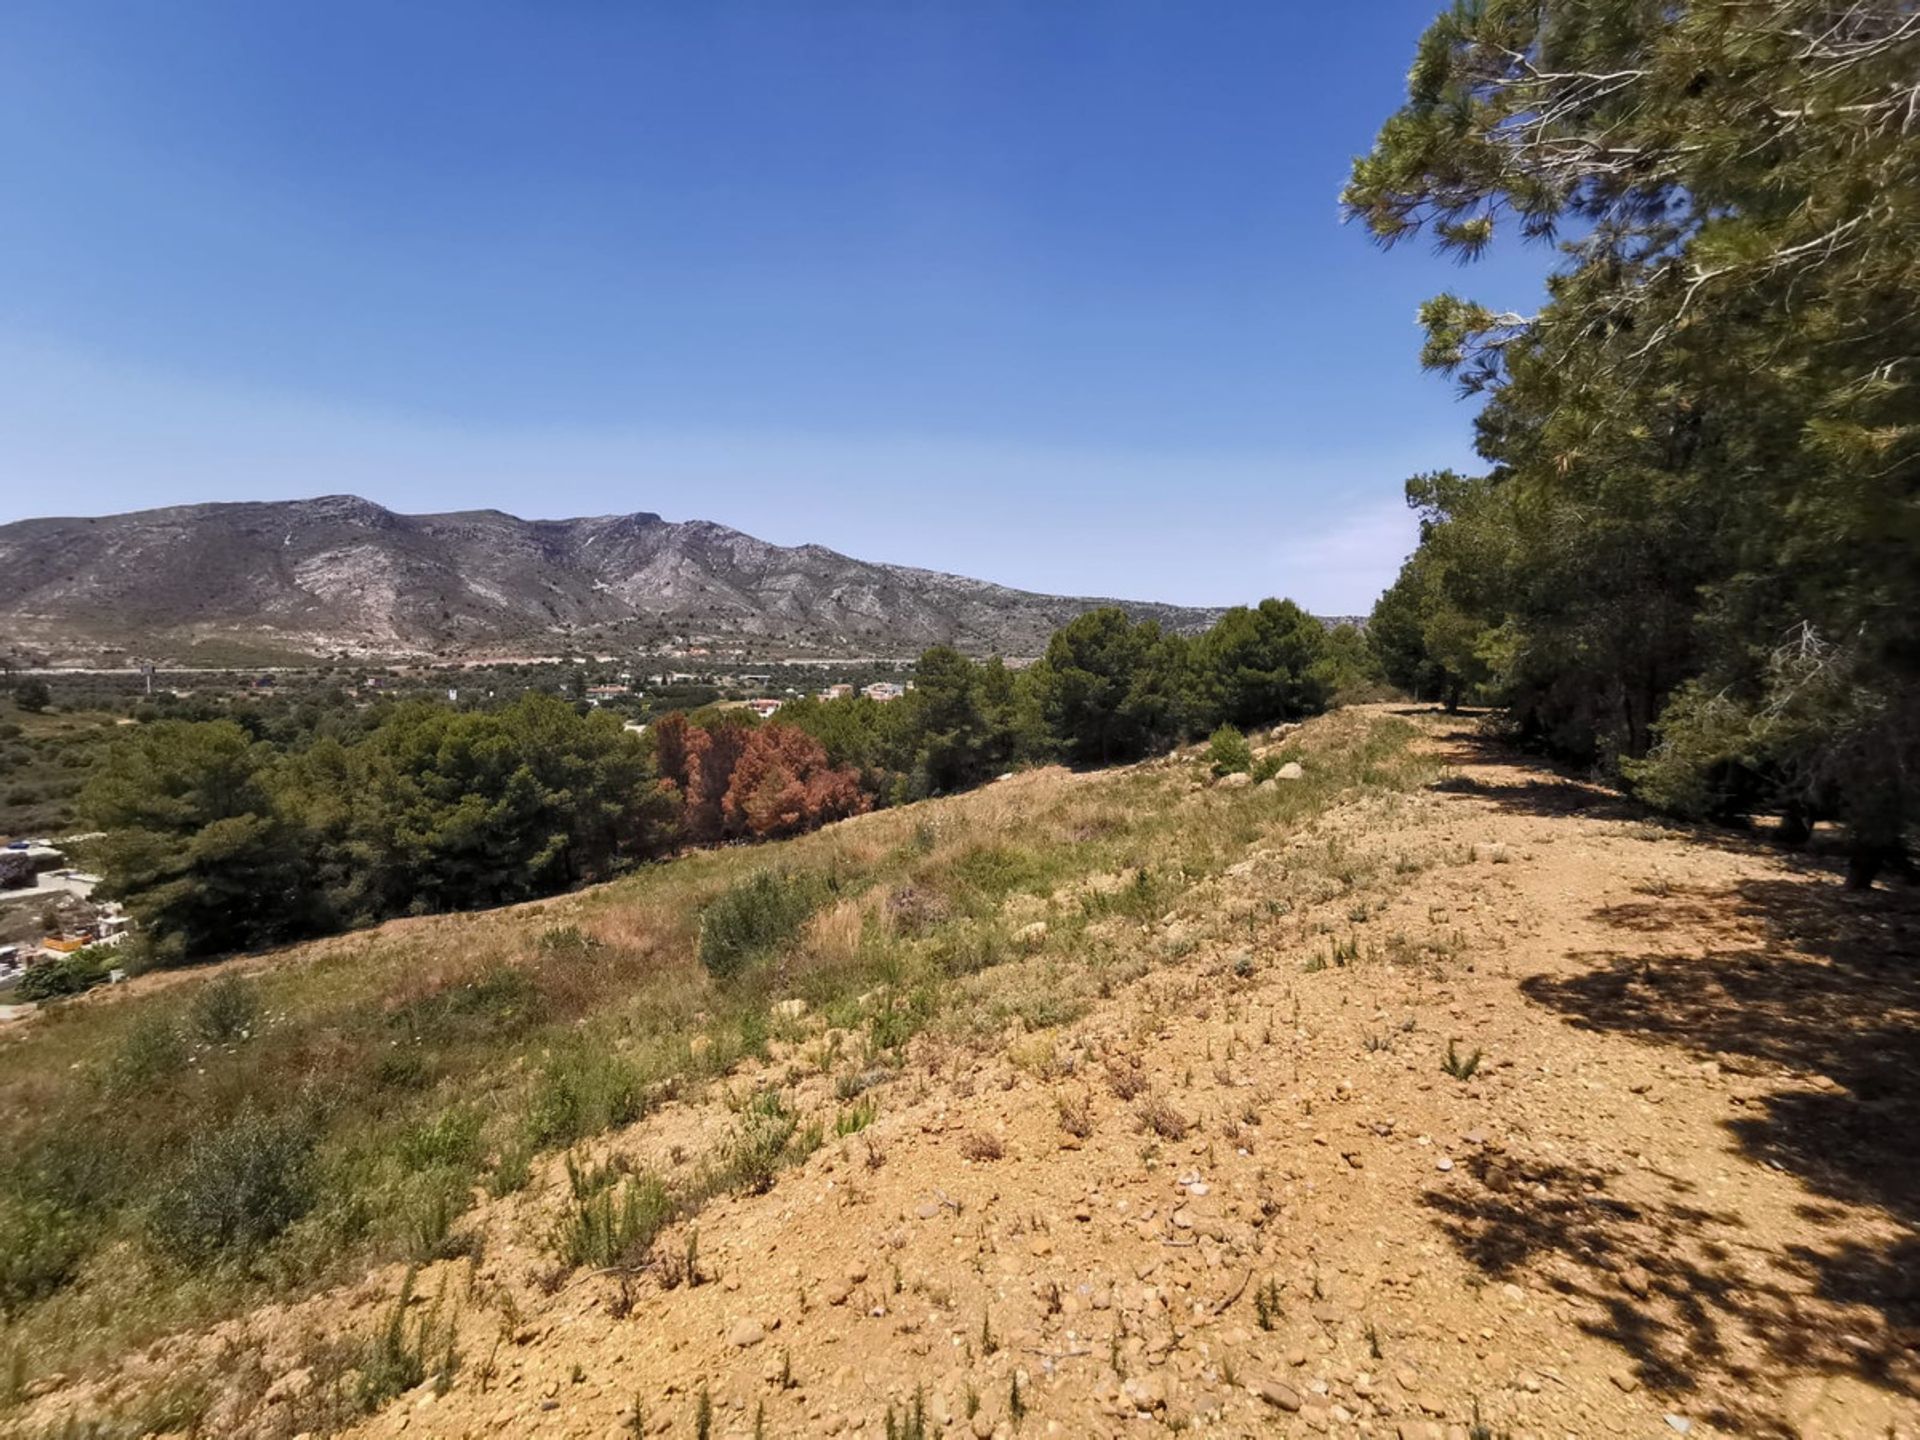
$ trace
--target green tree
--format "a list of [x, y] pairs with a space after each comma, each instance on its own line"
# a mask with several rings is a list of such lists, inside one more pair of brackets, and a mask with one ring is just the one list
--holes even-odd
[[46, 681], [38, 677], [29, 676], [14, 687], [14, 699], [18, 709], [31, 713], [37, 713], [46, 710], [51, 703], [51, 690]]
[[1197, 729], [1226, 724], [1244, 729], [1317, 712], [1325, 707], [1332, 688], [1332, 669], [1325, 626], [1291, 601], [1269, 598], [1253, 608], [1233, 607], [1191, 646], [1191, 657], [1198, 713], [1194, 718]]
[[[1629, 0], [1478, 0], [1442, 14], [1419, 43], [1405, 106], [1388, 121], [1344, 192], [1347, 205], [1386, 244], [1423, 231], [1463, 259], [1481, 254], [1504, 226], [1536, 240], [1566, 234], [1546, 303], [1533, 315], [1504, 314], [1451, 294], [1427, 304], [1424, 361], [1485, 396], [1478, 445], [1491, 467], [1477, 494], [1436, 496], [1422, 548], [1436, 563], [1415, 585], [1463, 613], [1494, 691], [1541, 742], [1612, 765], [1663, 802], [1724, 814], [1770, 804], [1797, 818], [1835, 813], [1849, 824], [1857, 884], [1900, 855], [1915, 809], [1920, 747], [1920, 417], [1914, 386], [1920, 343], [1920, 132], [1909, 122], [1920, 27], [1899, 0], [1648, 6]], [[1382, 653], [1409, 656], [1411, 594], [1386, 607]], [[1425, 659], [1439, 658], [1421, 622]]]
[[231, 721], [191, 722], [163, 721], [140, 728], [108, 751], [80, 798], [80, 811], [89, 826], [107, 832], [98, 849], [103, 897], [125, 901], [159, 959], [174, 960], [267, 943], [300, 933], [312, 922], [313, 897], [305, 865], [305, 838], [299, 825], [282, 812], [273, 792], [272, 752]]
[[1176, 636], [1165, 635], [1153, 621], [1133, 624], [1119, 607], [1104, 607], [1081, 615], [1052, 635], [1044, 659], [1033, 668], [1030, 680], [1049, 730], [1069, 757], [1079, 763], [1107, 763], [1135, 758], [1157, 745], [1167, 743], [1179, 732], [1186, 645]]

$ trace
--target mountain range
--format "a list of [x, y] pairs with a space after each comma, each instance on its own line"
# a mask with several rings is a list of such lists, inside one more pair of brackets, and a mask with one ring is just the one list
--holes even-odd
[[1132, 616], [1190, 632], [1213, 622], [1218, 610], [1034, 593], [935, 571], [857, 560], [818, 545], [778, 546], [707, 521], [668, 522], [652, 512], [558, 520], [526, 520], [495, 510], [407, 516], [351, 495], [302, 500], [188, 505], [102, 517], [30, 519], [0, 526], [0, 649], [63, 663], [113, 655], [165, 663], [223, 650], [297, 657], [479, 657], [612, 648], [737, 646], [762, 654], [906, 654], [940, 642], [978, 653], [1037, 655], [1053, 630], [1091, 607], [1118, 603]]

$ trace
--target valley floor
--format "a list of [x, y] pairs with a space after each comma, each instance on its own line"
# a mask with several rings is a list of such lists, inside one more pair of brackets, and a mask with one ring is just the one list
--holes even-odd
[[[713, 1435], [1144, 1435], [1179, 1427], [1219, 1434], [1920, 1436], [1920, 975], [1912, 894], [1846, 895], [1827, 871], [1738, 837], [1655, 825], [1612, 795], [1513, 757], [1457, 717], [1412, 713], [1433, 783], [1361, 790], [1310, 821], [1266, 830], [1230, 868], [1192, 884], [1158, 920], [1109, 923], [1101, 941], [1138, 954], [1141, 965], [1072, 1022], [977, 1045], [923, 1033], [857, 1133], [832, 1136], [842, 1037], [809, 1014], [773, 1056], [586, 1148], [670, 1171], [731, 1126], [752, 1086], [785, 1085], [801, 1112], [829, 1116], [827, 1143], [762, 1193], [720, 1197], [695, 1219], [698, 1283], [555, 1267], [549, 1240], [570, 1184], [553, 1163], [523, 1193], [480, 1203], [466, 1219], [486, 1244], [416, 1276], [411, 1321], [455, 1324], [461, 1363], [442, 1394], [431, 1379], [358, 1426], [364, 1436], [693, 1436], [708, 1405]], [[350, 1287], [162, 1343], [103, 1377], [48, 1390], [10, 1422], [38, 1434], [211, 1355], [254, 1380], [245, 1409], [207, 1433], [293, 1434], [311, 1337], [382, 1325], [403, 1279], [396, 1267]], [[1317, 720], [1298, 737], [1306, 752], [1343, 728], [1394, 723], [1387, 706]], [[1194, 787], [1181, 800], [1203, 824], [1215, 791]], [[1031, 925], [1075, 897], [1034, 898]], [[661, 1248], [684, 1256], [685, 1226]]]

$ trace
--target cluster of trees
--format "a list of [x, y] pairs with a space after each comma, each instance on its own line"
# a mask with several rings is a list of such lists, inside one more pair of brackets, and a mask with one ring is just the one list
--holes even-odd
[[779, 718], [819, 738], [831, 763], [857, 770], [864, 787], [884, 800], [897, 801], [965, 789], [1018, 764], [1062, 760], [1083, 766], [1126, 762], [1208, 734], [1222, 724], [1250, 727], [1309, 715], [1368, 683], [1370, 658], [1360, 633], [1347, 626], [1333, 631], [1289, 601], [1269, 599], [1256, 606], [1232, 608], [1209, 630], [1194, 638], [1163, 630], [1153, 621], [1135, 623], [1115, 606], [1084, 613], [1052, 635], [1044, 658], [1018, 672], [993, 659], [979, 664], [944, 646], [926, 651], [917, 666], [913, 689], [901, 699], [881, 705], [863, 698], [789, 703]]
[[681, 836], [695, 844], [742, 838], [774, 838], [799, 833], [871, 808], [873, 797], [861, 787], [859, 774], [852, 766], [831, 764], [821, 741], [791, 723], [752, 724], [749, 712], [721, 711], [706, 724], [696, 724], [680, 711], [667, 714], [651, 728], [657, 770], [674, 798]]
[[96, 844], [104, 896], [126, 900], [156, 958], [164, 962], [361, 924], [390, 916], [507, 903], [607, 877], [673, 843], [674, 799], [660, 787], [646, 749], [614, 717], [580, 713], [554, 696], [526, 696], [497, 710], [462, 712], [426, 701], [397, 705], [354, 739], [321, 734], [290, 745], [259, 738], [231, 719], [144, 724], [111, 749], [81, 797], [82, 815], [106, 836]]
[[912, 691], [894, 702], [797, 700], [766, 724], [737, 709], [669, 713], [636, 737], [613, 715], [537, 693], [482, 711], [412, 700], [362, 713], [303, 712], [144, 723], [117, 740], [80, 797], [83, 822], [106, 833], [93, 858], [103, 874], [102, 895], [126, 901], [155, 960], [164, 963], [412, 914], [510, 903], [606, 878], [677, 846], [787, 836], [881, 805], [965, 789], [1015, 764], [1063, 759], [1088, 765], [1129, 760], [1229, 723], [1250, 727], [1323, 709], [1337, 689], [1357, 682], [1365, 648], [1355, 632], [1330, 632], [1288, 601], [1229, 611], [1212, 630], [1189, 640], [1107, 608], [1080, 617], [1054, 635], [1044, 659], [1020, 672], [937, 646], [920, 658]]
[[1488, 0], [1444, 14], [1421, 40], [1405, 104], [1355, 167], [1344, 201], [1387, 244], [1424, 230], [1463, 259], [1479, 255], [1502, 227], [1536, 239], [1566, 235], [1545, 305], [1534, 315], [1502, 314], [1450, 294], [1425, 306], [1425, 361], [1486, 398], [1477, 425], [1486, 475], [1428, 474], [1409, 484], [1423, 540], [1375, 612], [1369, 637], [1389, 677], [1427, 696], [1500, 702], [1527, 737], [1616, 772], [1652, 800], [1686, 815], [1730, 819], [1775, 809], [1792, 837], [1823, 816], [1845, 821], [1856, 885], [1903, 858], [1920, 790], [1920, 139], [1913, 119], [1920, 18], [1901, 0], [1777, 0], [1649, 6], [1628, 0]]

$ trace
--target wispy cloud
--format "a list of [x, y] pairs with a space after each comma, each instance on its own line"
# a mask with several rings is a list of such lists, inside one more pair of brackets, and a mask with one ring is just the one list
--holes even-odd
[[1318, 614], [1365, 614], [1392, 579], [1417, 540], [1417, 518], [1398, 500], [1371, 503], [1332, 516], [1282, 540], [1271, 558], [1275, 575], [1284, 579], [1293, 598]]

